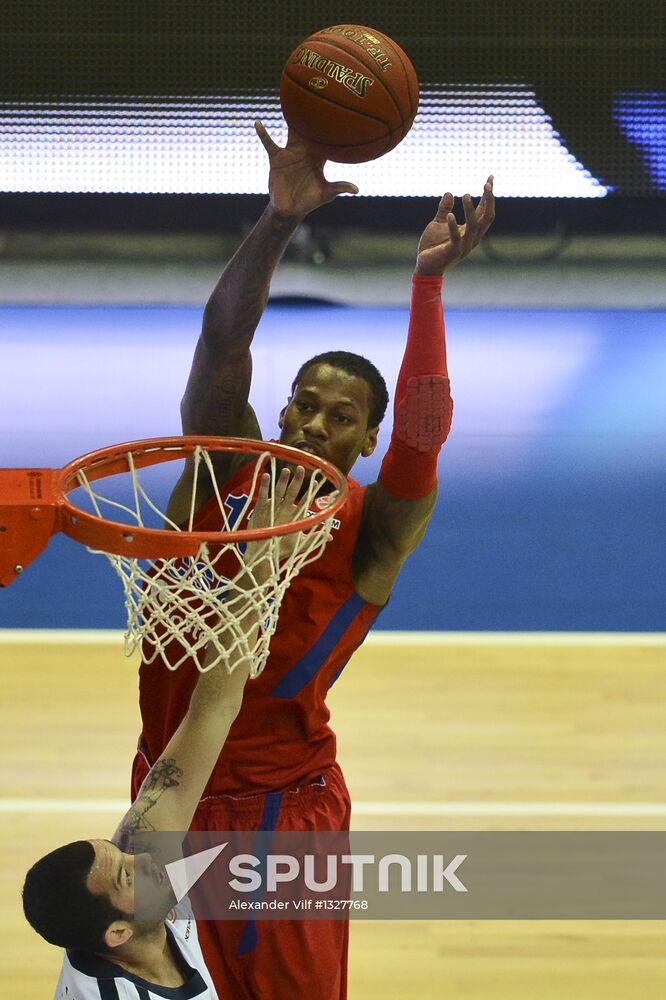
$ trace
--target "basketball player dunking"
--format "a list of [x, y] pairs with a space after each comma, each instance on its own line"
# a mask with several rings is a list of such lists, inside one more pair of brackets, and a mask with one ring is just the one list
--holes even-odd
[[[452, 407], [447, 370], [441, 291], [442, 275], [473, 250], [494, 219], [491, 177], [476, 208], [468, 194], [463, 197], [464, 225], [455, 223], [452, 194], [445, 194], [419, 241], [407, 342], [395, 394], [393, 431], [377, 482], [364, 488], [349, 478], [349, 497], [323, 556], [301, 572], [286, 593], [266, 670], [246, 688], [243, 704], [195, 816], [195, 830], [346, 830], [350, 819], [350, 798], [336, 758], [335, 736], [328, 725], [326, 694], [387, 601], [403, 563], [421, 541], [436, 501], [438, 454], [451, 426]], [[271, 277], [292, 235], [307, 214], [342, 193], [358, 193], [353, 184], [326, 182], [322, 166], [293, 136], [284, 148], [276, 146], [259, 123], [255, 127], [270, 159], [269, 205], [224, 271], [209, 300], [181, 410], [184, 434], [262, 437], [249, 397], [251, 373], [250, 345], [268, 298]], [[344, 921], [202, 922], [199, 931], [206, 959], [221, 997], [344, 999], [349, 925]], [[280, 442], [321, 455], [349, 474], [358, 457], [372, 454], [388, 398], [384, 381], [371, 362], [349, 352], [333, 352], [307, 360], [298, 372], [279, 418]], [[184, 715], [197, 671], [186, 665], [167, 678], [158, 666], [141, 666], [140, 695], [143, 730], [132, 776], [136, 790]], [[253, 467], [247, 464], [218, 464], [215, 472], [227, 496], [247, 495]], [[210, 482], [198, 486], [196, 529], [216, 528], [217, 505]], [[191, 471], [187, 467], [171, 498], [169, 516], [178, 523], [187, 518]]]

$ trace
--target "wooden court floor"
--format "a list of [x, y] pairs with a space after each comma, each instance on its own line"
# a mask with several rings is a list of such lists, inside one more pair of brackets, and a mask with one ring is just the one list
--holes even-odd
[[[511, 636], [384, 638], [379, 634], [358, 653], [329, 697], [342, 762], [355, 804], [354, 829], [390, 830], [666, 829], [666, 648], [664, 636], [565, 637], [565, 641]], [[23, 921], [19, 896], [24, 872], [39, 855], [71, 839], [111, 835], [127, 793], [129, 768], [137, 735], [136, 662], [124, 660], [119, 642], [94, 643], [52, 635], [49, 641], [15, 642], [11, 633], [0, 634], [3, 688], [0, 721], [5, 739], [2, 763], [0, 905], [0, 998], [38, 1000], [51, 996], [59, 965], [59, 951], [43, 943]], [[401, 1000], [407, 998], [486, 1000], [553, 1000], [564, 996], [572, 1000], [649, 1000], [666, 996], [666, 924], [660, 921], [368, 921], [351, 927], [350, 1000]]]

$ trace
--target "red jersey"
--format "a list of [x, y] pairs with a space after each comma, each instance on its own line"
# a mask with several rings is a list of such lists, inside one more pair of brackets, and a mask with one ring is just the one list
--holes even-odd
[[[336, 739], [328, 724], [330, 714], [325, 703], [327, 692], [369, 630], [381, 608], [364, 601], [355, 591], [351, 566], [361, 520], [365, 488], [348, 477], [349, 497], [333, 523], [332, 537], [320, 558], [302, 569], [285, 593], [265, 670], [246, 685], [241, 711], [233, 725], [204, 795], [245, 795], [258, 794], [310, 781], [335, 763]], [[140, 747], [151, 766], [158, 757], [185, 714], [197, 676], [196, 666], [188, 661], [173, 673], [157, 662], [140, 667], [140, 704], [143, 726]], [[225, 493], [232, 501], [230, 508], [247, 498], [252, 483], [254, 463], [247, 463], [225, 485]], [[194, 530], [217, 530], [220, 526], [220, 513], [215, 496], [197, 511]]]

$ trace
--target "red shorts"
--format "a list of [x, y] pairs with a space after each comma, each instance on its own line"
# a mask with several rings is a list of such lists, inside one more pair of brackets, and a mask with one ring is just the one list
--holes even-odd
[[[347, 961], [349, 926], [347, 920], [245, 921], [197, 921], [198, 932], [205, 960], [221, 1000], [345, 1000], [347, 993]], [[279, 831], [345, 831], [349, 829], [351, 810], [350, 797], [340, 768], [336, 763], [315, 781], [305, 786], [254, 796], [210, 796], [200, 803], [191, 826], [196, 831], [272, 830]], [[133, 784], [137, 788], [147, 773], [146, 759], [138, 753], [134, 763]]]

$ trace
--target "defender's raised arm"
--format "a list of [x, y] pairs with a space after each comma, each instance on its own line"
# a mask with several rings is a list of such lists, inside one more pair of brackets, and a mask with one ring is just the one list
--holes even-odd
[[[156, 830], [187, 830], [231, 727], [240, 709], [251, 662], [242, 658], [229, 627], [228, 649], [236, 651], [230, 662], [232, 673], [221, 663], [199, 674], [186, 714], [162, 753], [147, 775], [134, 802], [117, 828], [113, 841], [124, 850], [134, 834]], [[252, 521], [253, 527], [285, 524], [303, 515], [302, 504], [297, 503], [304, 479], [304, 469], [299, 465], [291, 474], [288, 468], [282, 470], [274, 486], [274, 499], [269, 498], [271, 475], [262, 475]], [[250, 589], [265, 580], [271, 570], [271, 559], [260, 557], [264, 541], [247, 542], [245, 562], [251, 566], [247, 584]], [[238, 615], [251, 647], [258, 627], [260, 610], [254, 608], [249, 599], [247, 609], [239, 608]], [[294, 535], [280, 539], [280, 552], [284, 556], [295, 541]], [[220, 641], [225, 644], [225, 634], [221, 633]]]

